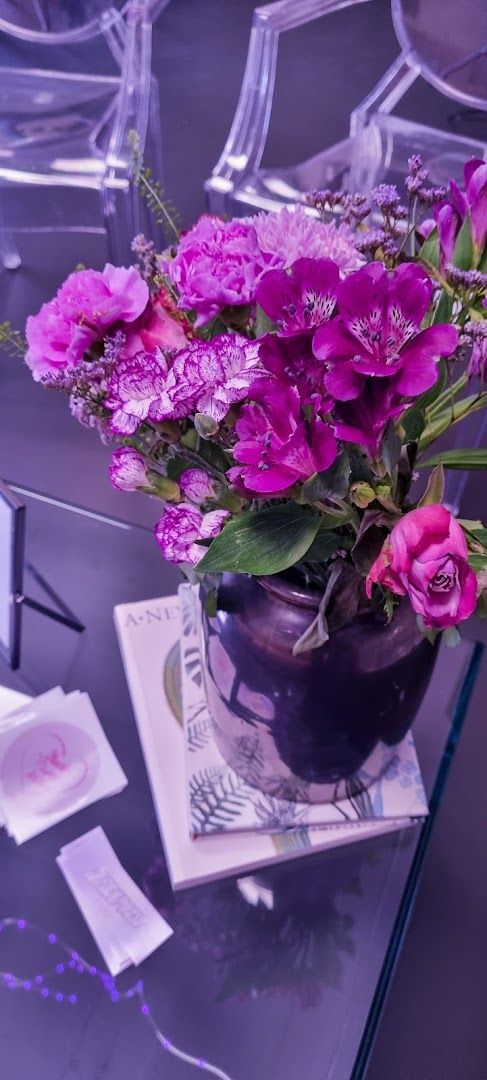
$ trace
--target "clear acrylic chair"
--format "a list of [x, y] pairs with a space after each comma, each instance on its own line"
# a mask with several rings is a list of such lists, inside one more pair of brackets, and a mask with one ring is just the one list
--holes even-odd
[[[152, 22], [170, 0], [120, 0], [110, 5], [104, 0], [0, 0], [0, 42], [19, 47], [32, 66], [0, 65], [0, 258], [6, 269], [15, 269], [21, 262], [15, 239], [17, 233], [67, 231], [106, 234], [109, 258], [116, 263], [128, 260], [131, 237], [140, 230], [141, 203], [131, 181], [133, 165], [129, 131], [137, 131], [142, 152], [159, 177], [161, 170], [158, 84], [151, 72]], [[90, 61], [98, 49], [103, 54], [101, 68], [111, 74], [94, 74]]]
[[[273, 101], [280, 33], [294, 29], [330, 13], [368, 2], [371, 19], [383, 15], [373, 0], [279, 0], [254, 11], [247, 62], [235, 116], [223, 153], [205, 186], [211, 211], [218, 213], [246, 213], [250, 209], [271, 209], [301, 201], [307, 191], [326, 187], [366, 191], [382, 180], [396, 181], [407, 171], [407, 159], [413, 151], [421, 153], [435, 183], [444, 183], [451, 175], [461, 181], [464, 161], [472, 156], [485, 157], [485, 142], [442, 131], [403, 119], [394, 112], [402, 98], [420, 76], [448, 97], [476, 110], [487, 110], [487, 4], [480, 0], [392, 0], [392, 19], [402, 52], [370, 93], [351, 114], [349, 132], [342, 141], [291, 167], [261, 168], [261, 163], [268, 132]], [[348, 15], [353, 36], [353, 12]], [[348, 48], [348, 40], [343, 41], [344, 57]]]

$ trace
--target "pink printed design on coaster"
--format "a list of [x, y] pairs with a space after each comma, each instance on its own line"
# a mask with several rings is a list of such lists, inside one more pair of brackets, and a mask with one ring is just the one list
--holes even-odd
[[12, 742], [5, 754], [1, 774], [1, 782], [5, 795], [12, 801], [17, 800], [33, 814], [41, 816], [61, 811], [84, 799], [92, 788], [100, 772], [100, 756], [94, 741], [86, 732], [76, 725], [69, 724], [57, 725], [42, 723], [21, 732]]

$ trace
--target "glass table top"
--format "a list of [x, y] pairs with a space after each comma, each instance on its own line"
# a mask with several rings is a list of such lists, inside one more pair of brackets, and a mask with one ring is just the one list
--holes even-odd
[[[129, 782], [124, 792], [90, 807], [17, 848], [4, 832], [0, 833], [0, 916], [28, 920], [25, 929], [4, 929], [0, 935], [0, 971], [10, 971], [28, 985], [15, 992], [0, 985], [0, 1057], [3, 1075], [20, 1080], [88, 1080], [103, 1076], [104, 1080], [189, 1080], [207, 1075], [234, 1080], [355, 1080], [367, 1073], [367, 1061], [406, 926], [436, 810], [465, 715], [481, 657], [481, 647], [467, 643], [440, 655], [434, 678], [434, 713], [416, 725], [415, 736], [431, 811], [427, 824], [253, 873], [254, 883], [272, 893], [272, 908], [249, 903], [233, 878], [172, 893], [113, 625], [113, 605], [175, 593], [180, 575], [162, 561], [152, 538], [142, 529], [120, 527], [27, 498], [27, 556], [87, 628], [81, 636], [33, 611], [24, 612], [22, 669], [16, 674], [1, 666], [0, 683], [34, 695], [56, 684], [88, 691]], [[55, 862], [61, 846], [101, 824], [123, 865], [172, 925], [175, 934], [138, 968], [130, 968], [116, 979], [115, 1001], [98, 979], [68, 968], [56, 970], [67, 959], [58, 943], [60, 939], [92, 965], [102, 965], [100, 954]], [[117, 992], [134, 986], [141, 979], [150, 1014], [141, 1016], [139, 996], [117, 1001]], [[28, 984], [40, 973], [51, 993], [44, 999]], [[49, 944], [46, 934], [56, 934], [56, 942]]]

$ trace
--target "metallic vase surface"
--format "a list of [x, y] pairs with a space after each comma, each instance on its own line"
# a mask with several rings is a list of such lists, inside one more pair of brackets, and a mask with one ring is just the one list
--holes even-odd
[[223, 574], [218, 592], [217, 615], [209, 617], [203, 609], [203, 661], [206, 690], [217, 745], [227, 762], [254, 787], [277, 797], [309, 802], [328, 802], [365, 788], [384, 771], [414, 719], [432, 674], [437, 650], [418, 632], [415, 616], [408, 602], [402, 600], [389, 626], [378, 620], [368, 608], [318, 649], [292, 656], [293, 645], [315, 617], [318, 598], [276, 576], [264, 578]]

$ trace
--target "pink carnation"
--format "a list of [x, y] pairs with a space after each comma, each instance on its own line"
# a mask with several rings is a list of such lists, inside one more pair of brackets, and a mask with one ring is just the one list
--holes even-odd
[[476, 574], [469, 566], [467, 545], [462, 528], [443, 505], [430, 505], [413, 510], [403, 516], [392, 530], [369, 573], [366, 584], [367, 594], [370, 599], [374, 582], [389, 588], [398, 595], [408, 595], [414, 611], [422, 616], [426, 627], [443, 629], [453, 626], [469, 617], [475, 609], [477, 592]]
[[230, 512], [224, 510], [215, 510], [204, 515], [197, 508], [186, 503], [182, 503], [178, 505], [166, 505], [161, 518], [155, 528], [155, 537], [162, 551], [164, 558], [170, 562], [197, 565], [205, 555], [205, 547], [198, 544], [197, 540], [214, 538], [220, 532]]
[[132, 447], [120, 447], [114, 451], [109, 468], [109, 473], [112, 485], [119, 490], [127, 492], [135, 491], [147, 485], [147, 471], [145, 462], [142, 456]]
[[120, 268], [107, 264], [102, 272], [89, 269], [71, 273], [53, 299], [42, 306], [38, 314], [27, 319], [26, 332], [28, 347], [26, 361], [37, 381], [47, 374], [58, 373], [64, 369], [77, 366], [88, 349], [105, 335], [116, 323], [129, 324], [139, 317], [146, 307], [149, 297], [149, 289], [136, 268]]
[[257, 278], [266, 265], [258, 246], [254, 228], [251, 222], [237, 219], [227, 222], [211, 215], [203, 215], [191, 229], [181, 237], [175, 258], [166, 265], [167, 272], [180, 297], [180, 305], [183, 309], [195, 311], [197, 315], [196, 326], [200, 326], [212, 319], [227, 305], [243, 305], [252, 302]]
[[141, 353], [118, 362], [109, 382], [109, 394], [105, 404], [112, 410], [111, 429], [119, 434], [133, 434], [145, 419], [157, 422], [166, 419], [179, 419], [200, 412], [211, 417], [218, 423], [223, 419], [233, 404], [245, 398], [250, 382], [254, 379], [259, 361], [258, 343], [236, 334], [223, 334], [209, 342], [196, 339], [190, 342], [172, 358], [158, 349], [151, 353]]
[[199, 504], [208, 498], [212, 497], [215, 493], [215, 488], [212, 480], [205, 470], [198, 468], [189, 468], [182, 473], [179, 479], [179, 486], [186, 498], [195, 503]]
[[364, 262], [355, 247], [353, 233], [347, 224], [323, 223], [314, 216], [306, 212], [302, 206], [298, 205], [292, 209], [284, 206], [280, 211], [271, 213], [261, 212], [251, 219], [254, 227], [259, 247], [268, 259], [268, 266], [287, 268], [300, 258], [316, 259], [330, 259], [336, 262], [343, 274], [358, 268]]

